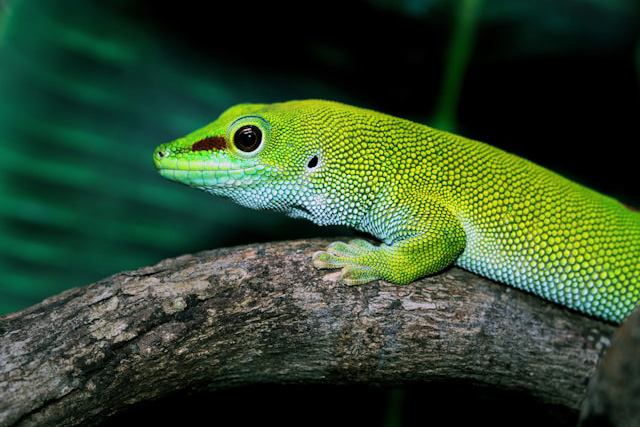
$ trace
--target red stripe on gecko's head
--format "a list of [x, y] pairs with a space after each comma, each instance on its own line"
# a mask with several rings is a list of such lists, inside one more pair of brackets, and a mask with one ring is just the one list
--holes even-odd
[[640, 210], [634, 207], [624, 204], [623, 204], [626, 208], [632, 211], [636, 212], [640, 212]]
[[211, 136], [213, 137], [208, 137], [196, 142], [192, 146], [192, 152], [207, 150], [222, 150], [226, 148], [226, 141], [224, 137], [218, 136]]

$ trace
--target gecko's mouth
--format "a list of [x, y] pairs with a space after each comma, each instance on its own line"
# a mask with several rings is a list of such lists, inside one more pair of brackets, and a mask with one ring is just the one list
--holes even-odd
[[154, 163], [160, 174], [165, 178], [188, 185], [199, 187], [248, 185], [256, 181], [263, 175], [268, 175], [269, 169], [263, 165], [257, 164], [251, 159], [233, 159], [226, 156], [210, 156], [206, 159], [191, 159], [187, 157], [178, 157], [165, 150], [154, 153]]
[[241, 169], [204, 170], [200, 169], [179, 169], [159, 168], [159, 173], [164, 177], [168, 179], [188, 185], [198, 187], [225, 186], [242, 186], [250, 184], [256, 181], [265, 174], [265, 170], [264, 166], [257, 166]]

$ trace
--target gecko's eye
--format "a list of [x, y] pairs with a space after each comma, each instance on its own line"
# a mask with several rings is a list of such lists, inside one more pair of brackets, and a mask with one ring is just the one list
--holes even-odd
[[238, 150], [248, 153], [255, 151], [261, 145], [262, 141], [262, 133], [258, 127], [252, 125], [248, 125], [240, 128], [235, 132], [233, 142], [234, 140], [234, 144]]
[[237, 119], [227, 127], [226, 140], [230, 142], [229, 147], [231, 154], [238, 157], [247, 159], [256, 157], [268, 144], [270, 140], [271, 129], [269, 123], [261, 117], [255, 116], [245, 116]]

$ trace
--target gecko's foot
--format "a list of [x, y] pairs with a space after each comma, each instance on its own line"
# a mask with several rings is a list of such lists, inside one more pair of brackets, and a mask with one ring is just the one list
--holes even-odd
[[328, 247], [326, 251], [319, 251], [313, 254], [312, 261], [314, 266], [319, 269], [333, 269], [342, 268], [341, 275], [342, 281], [348, 285], [357, 285], [366, 283], [380, 278], [374, 273], [373, 268], [370, 264], [372, 257], [378, 248], [363, 239], [352, 240], [348, 243], [340, 242], [334, 242]]

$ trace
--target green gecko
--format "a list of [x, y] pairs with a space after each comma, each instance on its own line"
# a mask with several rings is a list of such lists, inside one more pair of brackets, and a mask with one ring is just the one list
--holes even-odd
[[341, 268], [341, 279], [352, 286], [379, 279], [403, 285], [453, 264], [486, 277], [525, 290], [584, 313], [619, 324], [640, 301], [640, 215], [615, 200], [573, 182], [531, 162], [490, 145], [377, 112], [328, 101], [308, 100], [272, 104], [239, 104], [227, 110], [214, 122], [180, 139], [159, 146], [154, 153], [154, 163], [163, 177], [224, 197], [251, 208], [275, 210], [322, 225], [343, 224], [377, 237], [382, 243], [379, 247], [363, 240], [332, 243], [327, 250], [313, 254], [313, 266], [322, 269]]

